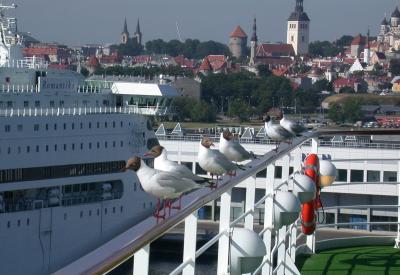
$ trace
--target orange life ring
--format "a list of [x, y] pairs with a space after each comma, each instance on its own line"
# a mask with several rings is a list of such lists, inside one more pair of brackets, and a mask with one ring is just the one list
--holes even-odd
[[[316, 204], [319, 199], [319, 193], [317, 190], [317, 195], [316, 199], [311, 201], [307, 203], [302, 204], [301, 218], [302, 220], [302, 232], [306, 235], [311, 235], [315, 231], [316, 223], [316, 218], [315, 209], [318, 209]], [[316, 185], [318, 191], [318, 182], [319, 160], [317, 154], [311, 154], [306, 157], [304, 164], [304, 174], [308, 176], [313, 180]]]

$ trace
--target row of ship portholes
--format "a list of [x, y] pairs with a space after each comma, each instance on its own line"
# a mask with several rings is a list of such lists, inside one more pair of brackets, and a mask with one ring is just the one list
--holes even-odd
[[[65, 130], [73, 130], [78, 129], [78, 125], [79, 125], [79, 129], [85, 129], [84, 127], [84, 123], [82, 122], [80, 123], [71, 123], [69, 128], [66, 123], [62, 123], [62, 129]], [[104, 123], [98, 122], [94, 123], [90, 122], [87, 123], [87, 129], [91, 129], [95, 128], [100, 129], [103, 125], [104, 127], [102, 128], [108, 128], [110, 122], [106, 121]], [[54, 123], [52, 127], [51, 125], [47, 123], [43, 125], [42, 124], [43, 129], [47, 131], [51, 130], [52, 128], [55, 132], [56, 131], [60, 128], [59, 124], [55, 123]], [[4, 124], [4, 133], [8, 133], [12, 132], [14, 126], [10, 124], [6, 124], [5, 126]], [[33, 127], [33, 131], [38, 132], [41, 128], [41, 124], [34, 124]], [[17, 132], [21, 132], [24, 128], [22, 124], [17, 124], [16, 127]], [[111, 124], [112, 128], [116, 128], [117, 123], [114, 120]], [[124, 128], [124, 122], [120, 120], [120, 128]], [[129, 128], [131, 126], [131, 122], [129, 122], [128, 124]]]
[[[124, 141], [120, 140], [122, 141], [116, 142], [118, 141], [113, 141], [109, 143], [108, 141], [94, 143], [90, 142], [87, 143], [87, 148], [85, 148], [85, 143], [79, 143], [79, 145], [74, 143], [69, 144], [69, 145], [65, 143], [61, 146], [58, 145], [60, 144], [55, 144], [52, 146], [48, 145], [42, 146], [38, 146], [40, 145], [33, 146], [27, 145], [24, 152], [29, 153], [34, 152], [38, 153], [41, 151], [40, 148], [43, 147], [45, 152], [49, 152], [53, 146], [53, 152], [61, 151], [60, 150], [61, 147], [63, 151], [71, 150], [74, 151], [77, 149], [83, 150], [87, 149], [90, 150], [94, 148], [99, 149], [104, 148], [104, 149], [120, 147], [122, 148], [124, 145]], [[12, 147], [8, 147], [5, 150], [4, 154], [12, 154]], [[20, 154], [24, 151], [23, 150], [21, 146], [16, 147], [16, 153]], [[0, 148], [0, 154], [2, 154], [4, 149]], [[128, 145], [131, 145], [131, 142], [129, 140]]]

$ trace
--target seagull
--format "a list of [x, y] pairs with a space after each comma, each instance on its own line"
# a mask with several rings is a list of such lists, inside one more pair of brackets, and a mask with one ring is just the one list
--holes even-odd
[[285, 142], [290, 143], [293, 136], [292, 134], [280, 125], [278, 124], [273, 123], [269, 115], [265, 118], [265, 127], [267, 135], [273, 140], [278, 142], [275, 151], [277, 151], [279, 146], [281, 142]]
[[227, 157], [217, 150], [210, 149], [210, 147], [214, 145], [211, 139], [207, 137], [203, 137], [200, 143], [198, 154], [198, 160], [200, 167], [206, 171], [211, 173], [211, 176], [216, 175], [218, 181], [218, 176], [227, 173], [232, 176], [235, 170], [240, 167], [230, 161]]
[[[144, 191], [158, 198], [157, 205], [157, 209], [154, 215], [157, 218], [165, 218], [165, 208], [169, 208], [169, 213], [171, 210], [171, 204], [170, 199], [180, 198], [183, 193], [203, 187], [190, 179], [182, 178], [178, 175], [170, 172], [161, 171], [148, 167], [144, 161], [139, 157], [136, 156], [131, 158], [127, 161], [125, 166], [122, 170], [124, 171], [129, 170], [135, 171], [143, 188]], [[167, 205], [164, 209], [164, 214], [160, 216], [160, 198], [167, 202]], [[179, 200], [179, 207], [172, 207], [175, 209], [181, 209], [181, 200]]]
[[280, 125], [292, 134], [292, 135], [297, 136], [306, 131], [307, 129], [304, 125], [304, 124], [299, 121], [294, 121], [286, 118], [283, 112], [281, 112], [280, 119]]
[[167, 150], [162, 146], [156, 144], [149, 152], [145, 153], [145, 156], [149, 156], [154, 157], [154, 168], [162, 171], [171, 172], [177, 175], [182, 178], [190, 179], [199, 184], [204, 184], [209, 183], [209, 179], [204, 178], [194, 174], [188, 167], [179, 164], [173, 161], [169, 160], [167, 154]]
[[255, 156], [252, 152], [248, 152], [239, 142], [235, 141], [232, 133], [228, 131], [221, 132], [219, 146], [219, 151], [227, 157], [230, 161], [241, 162], [249, 159], [253, 159], [256, 157]]

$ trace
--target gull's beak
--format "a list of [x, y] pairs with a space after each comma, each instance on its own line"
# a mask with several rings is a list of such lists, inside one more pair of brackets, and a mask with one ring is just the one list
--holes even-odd
[[152, 156], [153, 155], [149, 152], [146, 152], [146, 154], [145, 152], [143, 156], [146, 157]]

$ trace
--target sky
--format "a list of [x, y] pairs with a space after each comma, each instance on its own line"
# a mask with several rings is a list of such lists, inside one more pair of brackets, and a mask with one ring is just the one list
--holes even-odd
[[[122, 30], [124, 18], [127, 18], [129, 32], [133, 34], [139, 17], [144, 41], [160, 38], [167, 40], [178, 38], [177, 29], [178, 24], [182, 39], [196, 38], [202, 41], [211, 40], [227, 43], [229, 39], [229, 35], [237, 25], [241, 26], [250, 38], [253, 18], [257, 17], [257, 33], [260, 42], [286, 42], [286, 21], [294, 8], [295, 0], [203, 0], [199, 1], [189, 0], [29, 0], [17, 0], [15, 1], [1, 1], [6, 4], [14, 3], [18, 5], [18, 9], [10, 14], [17, 17], [19, 30], [32, 33], [35, 38], [45, 42], [58, 42], [71, 46], [77, 46], [89, 43], [119, 43]], [[376, 35], [379, 30], [380, 23], [386, 13], [388, 18], [397, 5], [400, 5], [400, 0], [304, 0], [304, 8], [311, 20], [310, 33], [310, 40], [327, 40], [332, 41], [345, 34], [354, 35], [367, 32], [368, 26], [371, 30], [371, 35]]]

